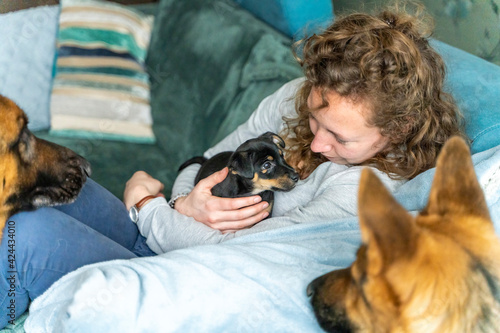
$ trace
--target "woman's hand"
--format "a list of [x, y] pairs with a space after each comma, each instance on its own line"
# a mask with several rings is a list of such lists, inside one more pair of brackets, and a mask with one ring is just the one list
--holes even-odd
[[211, 191], [212, 187], [221, 182], [226, 178], [229, 169], [225, 168], [224, 169], [209, 176], [199, 182], [188, 196], [177, 199], [175, 205], [175, 209], [184, 215], [192, 217], [196, 220], [212, 228], [225, 232], [232, 232], [253, 226], [269, 215], [265, 210], [270, 205], [266, 202], [261, 202], [262, 198], [257, 195], [249, 197], [233, 198], [221, 198], [212, 195]]
[[127, 209], [128, 210], [134, 205], [138, 202], [145, 197], [149, 195], [162, 196], [160, 192], [164, 189], [164, 185], [158, 180], [152, 177], [144, 171], [138, 171], [127, 181], [124, 193], [124, 202]]

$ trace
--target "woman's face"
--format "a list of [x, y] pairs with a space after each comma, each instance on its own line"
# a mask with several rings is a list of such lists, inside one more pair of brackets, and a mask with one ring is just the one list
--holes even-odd
[[[330, 91], [325, 96], [329, 105], [311, 113], [309, 117], [310, 128], [314, 136], [311, 146], [312, 151], [321, 154], [332, 162], [339, 164], [358, 164], [363, 162], [372, 157], [377, 153], [384, 149], [389, 142], [388, 138], [384, 137], [380, 134], [379, 128], [375, 127], [369, 127], [365, 120], [371, 111], [370, 105], [362, 101], [355, 102], [345, 97], [343, 97], [334, 91]], [[309, 108], [314, 109], [322, 105], [321, 90], [313, 87], [307, 101]]]

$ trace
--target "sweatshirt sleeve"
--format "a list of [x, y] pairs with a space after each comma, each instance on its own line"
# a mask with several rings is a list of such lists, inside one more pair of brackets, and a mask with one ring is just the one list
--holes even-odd
[[196, 164], [192, 164], [184, 169], [180, 172], [175, 180], [173, 185], [171, 194], [172, 198], [181, 194], [187, 194], [193, 190], [194, 186], [194, 180], [198, 172], [202, 165]]
[[211, 228], [191, 218], [181, 214], [170, 207], [164, 198], [155, 198], [142, 208], [139, 213], [139, 219], [137, 223], [140, 232], [146, 239], [146, 243], [155, 253], [160, 254], [177, 249], [206, 244], [215, 244], [234, 237], [234, 233], [229, 233], [223, 234], [219, 231]]

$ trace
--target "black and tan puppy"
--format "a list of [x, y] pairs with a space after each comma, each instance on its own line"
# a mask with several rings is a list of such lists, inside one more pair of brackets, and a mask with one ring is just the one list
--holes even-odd
[[23, 111], [11, 100], [0, 95], [0, 236], [0, 241], [6, 221], [12, 215], [23, 210], [32, 210], [42, 206], [46, 206], [69, 203], [75, 200], [91, 171], [89, 163], [82, 157], [66, 148], [35, 137], [27, 128], [28, 119]]
[[187, 161], [180, 167], [179, 171], [191, 164], [198, 163], [203, 164], [194, 180], [196, 184], [203, 179], [227, 166], [229, 170], [228, 175], [223, 181], [212, 188], [212, 194], [216, 196], [233, 198], [259, 194], [265, 201], [269, 202], [269, 212], [271, 212], [274, 199], [273, 191], [288, 191], [294, 188], [299, 176], [292, 167], [287, 164], [283, 156], [284, 140], [279, 136], [271, 132], [267, 132], [258, 137], [247, 141], [242, 144], [233, 152], [222, 152], [207, 160], [202, 157], [196, 157]]
[[367, 169], [362, 174], [359, 193], [359, 217], [363, 244], [359, 248], [355, 262], [348, 268], [331, 272], [314, 280], [308, 287], [316, 317], [323, 328], [330, 332], [382, 332], [429, 333], [500, 332], [500, 241], [496, 235], [482, 190], [477, 180], [468, 148], [462, 139], [452, 138], [444, 147], [438, 159], [436, 171], [427, 207], [416, 217], [408, 213], [390, 194], [375, 175]]

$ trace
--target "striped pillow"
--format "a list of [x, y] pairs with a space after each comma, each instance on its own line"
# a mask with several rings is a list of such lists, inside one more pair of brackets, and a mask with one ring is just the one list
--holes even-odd
[[152, 128], [152, 120], [150, 102], [149, 78], [145, 69], [145, 61], [154, 18], [118, 4], [96, 0], [62, 0], [57, 43], [57, 60], [51, 100], [51, 134], [64, 136], [122, 140], [141, 143], [154, 143], [155, 139]]

